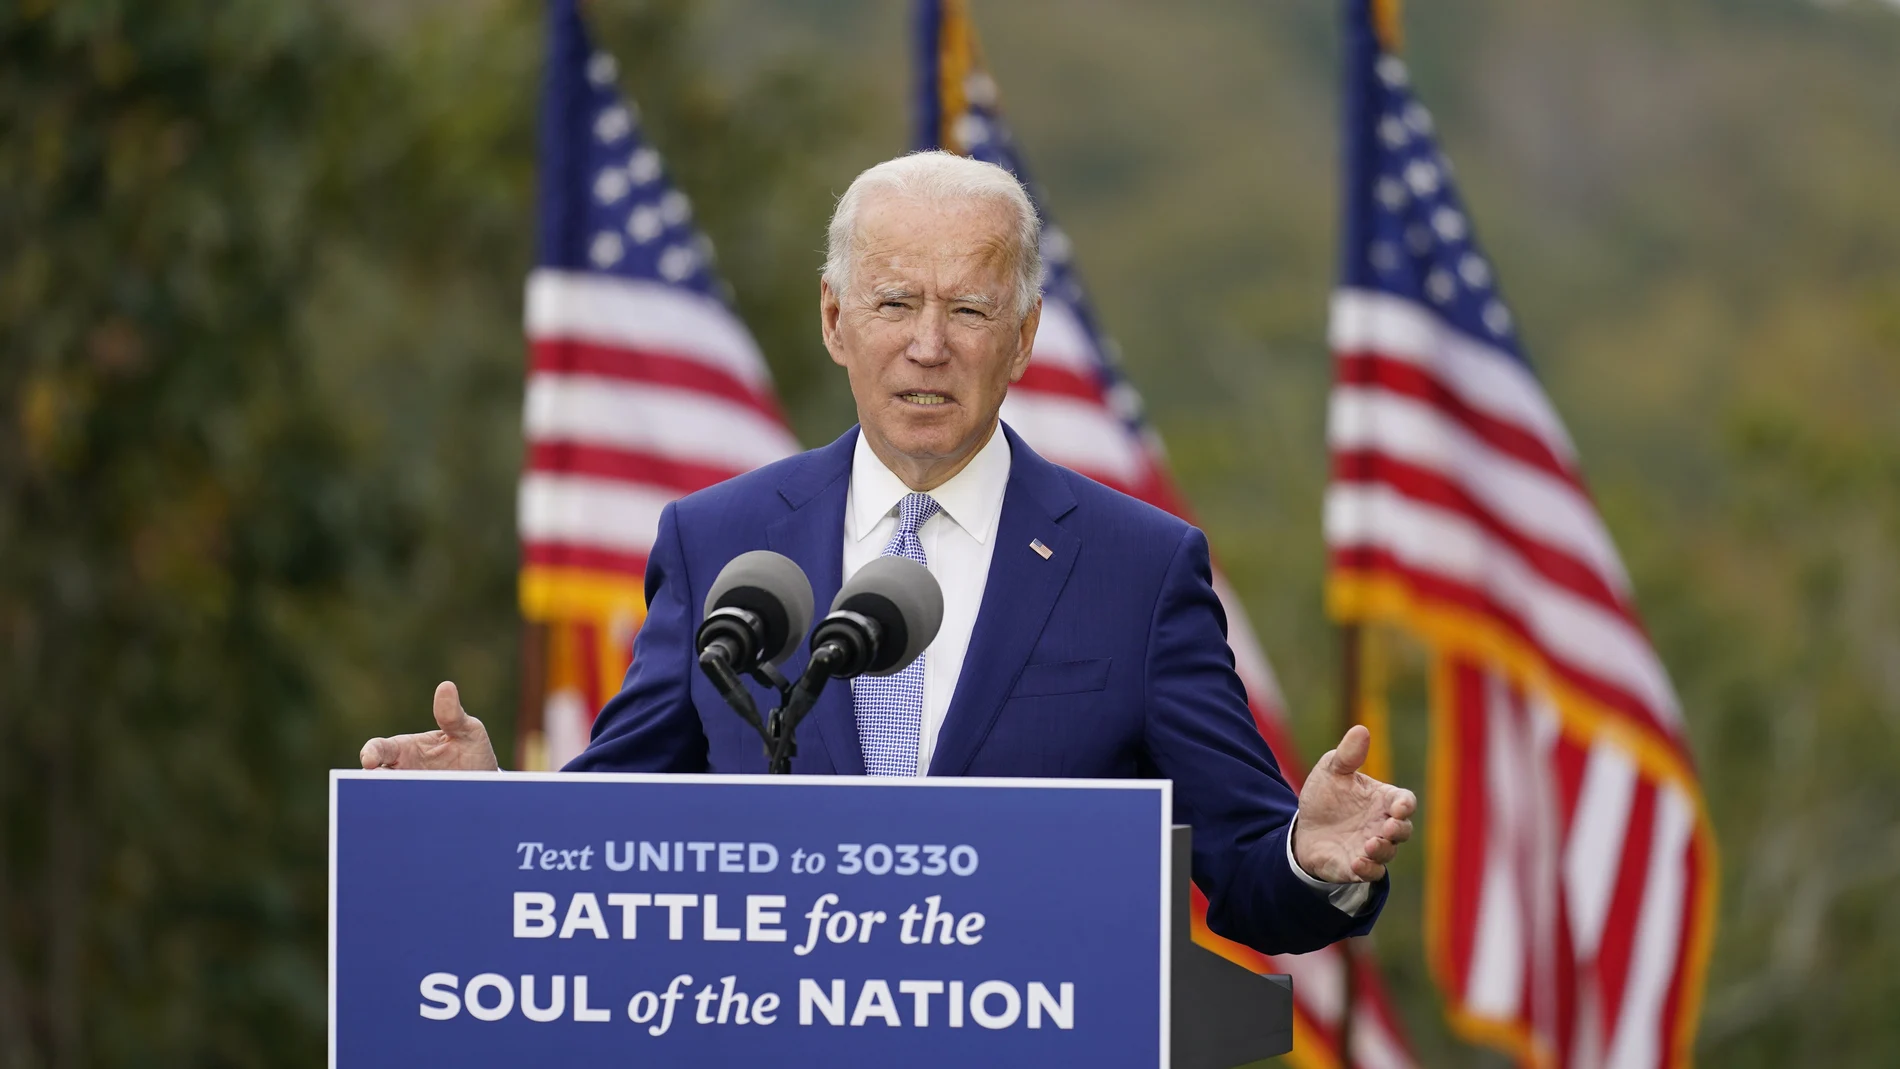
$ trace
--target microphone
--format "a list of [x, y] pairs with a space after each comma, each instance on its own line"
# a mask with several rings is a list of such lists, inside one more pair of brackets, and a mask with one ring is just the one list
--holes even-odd
[[783, 663], [796, 649], [809, 624], [815, 600], [808, 578], [794, 561], [778, 553], [761, 550], [742, 554], [728, 563], [717, 576], [705, 600], [703, 621], [695, 639], [702, 666], [710, 657], [737, 671], [752, 671], [764, 665]]
[[[774, 667], [791, 656], [810, 621], [815, 600], [807, 577], [791, 559], [766, 550], [738, 556], [723, 569], [709, 591], [696, 641], [701, 668], [725, 701], [762, 736], [771, 774], [789, 773], [796, 752], [795, 730], [831, 678], [894, 674], [914, 662], [937, 635], [943, 616], [942, 588], [923, 566], [900, 556], [883, 556], [864, 566], [844, 585], [810, 639], [811, 658], [797, 682], [793, 684]], [[738, 676], [743, 670], [778, 689], [783, 704], [764, 718]]]
[[812, 659], [806, 676], [817, 670], [837, 679], [861, 675], [884, 676], [899, 672], [916, 660], [939, 632], [944, 608], [941, 587], [925, 567], [899, 555], [879, 556], [855, 573], [839, 592], [828, 613], [811, 636]]

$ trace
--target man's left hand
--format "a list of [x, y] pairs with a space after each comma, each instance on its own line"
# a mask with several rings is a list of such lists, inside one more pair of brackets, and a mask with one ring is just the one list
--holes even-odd
[[1418, 806], [1413, 792], [1377, 780], [1359, 771], [1368, 756], [1371, 739], [1369, 729], [1357, 724], [1348, 731], [1337, 748], [1320, 757], [1302, 787], [1292, 847], [1296, 863], [1313, 878], [1330, 883], [1374, 882], [1382, 878], [1399, 845], [1411, 837], [1413, 829], [1410, 818]]

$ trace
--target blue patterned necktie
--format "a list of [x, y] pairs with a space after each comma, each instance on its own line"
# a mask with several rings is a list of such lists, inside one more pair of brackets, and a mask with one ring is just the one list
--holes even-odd
[[[876, 776], [917, 776], [924, 698], [924, 656], [920, 657], [900, 672], [880, 677], [859, 676], [851, 680], [858, 730], [867, 773]], [[899, 504], [899, 529], [883, 551], [885, 555], [900, 555], [924, 566], [928, 563], [918, 535], [921, 526], [940, 511], [941, 505], [927, 494], [914, 492], [905, 496]]]

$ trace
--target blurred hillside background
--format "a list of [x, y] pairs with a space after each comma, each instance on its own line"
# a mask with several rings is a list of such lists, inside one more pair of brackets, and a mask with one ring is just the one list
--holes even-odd
[[[518, 693], [514, 518], [542, 13], [534, 0], [18, 0], [0, 7], [0, 1067], [317, 1066], [324, 1055], [326, 775], [371, 735], [423, 728], [432, 684], [451, 677], [498, 738], [508, 739]], [[1722, 850], [1723, 898], [1699, 1055], [1706, 1066], [1886, 1066], [1900, 1045], [1900, 423], [1900, 6], [1871, 0], [1444, 0], [1410, 6], [1407, 51], [1551, 395], [1569, 424], [1687, 710]], [[974, 9], [1014, 124], [1195, 506], [1272, 655], [1309, 754], [1335, 736], [1337, 641], [1320, 608], [1326, 303], [1334, 268], [1336, 6], [1327, 0], [1242, 5], [1219, 0], [975, 0]], [[814, 309], [823, 217], [855, 172], [909, 145], [904, 5], [861, 0], [597, 0], [590, 17], [706, 229], [806, 443], [828, 442], [851, 422], [849, 395], [818, 343]], [[1423, 966], [1418, 918], [1422, 850], [1403, 859], [1377, 945], [1426, 1065], [1503, 1065], [1447, 1038]], [[1422, 660], [1411, 652], [1393, 691], [1400, 778], [1423, 784]]]

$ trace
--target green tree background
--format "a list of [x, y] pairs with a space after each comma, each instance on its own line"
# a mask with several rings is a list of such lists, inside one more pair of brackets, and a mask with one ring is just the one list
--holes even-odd
[[[529, 261], [540, 12], [533, 0], [14, 0], [0, 14], [0, 1067], [319, 1065], [324, 1047], [325, 777], [369, 735], [418, 727], [432, 683], [452, 677], [502, 736], [516, 697], [513, 490], [520, 454], [520, 286]], [[1900, 201], [1900, 11], [1854, 0], [1442, 0], [1410, 11], [1408, 53], [1556, 405], [1568, 420], [1688, 713], [1723, 851], [1723, 907], [1700, 1054], [1712, 1066], [1889, 1065], [1900, 1046], [1900, 918], [1890, 905], [1900, 882]], [[1014, 121], [1205, 524], [1279, 668], [1302, 742], [1318, 753], [1336, 724], [1335, 639], [1320, 610], [1326, 297], [1333, 271], [1336, 9], [1328, 0], [976, 2], [976, 14]], [[596, 0], [589, 14], [707, 229], [805, 442], [827, 441], [850, 423], [850, 399], [818, 347], [812, 312], [823, 217], [851, 174], [908, 144], [903, 6], [863, 0]], [[1428, 1065], [1501, 1065], [1447, 1037], [1421, 963], [1418, 850], [1403, 862], [1378, 946]], [[1422, 783], [1422, 682], [1411, 650], [1394, 692], [1395, 758], [1407, 782]]]

